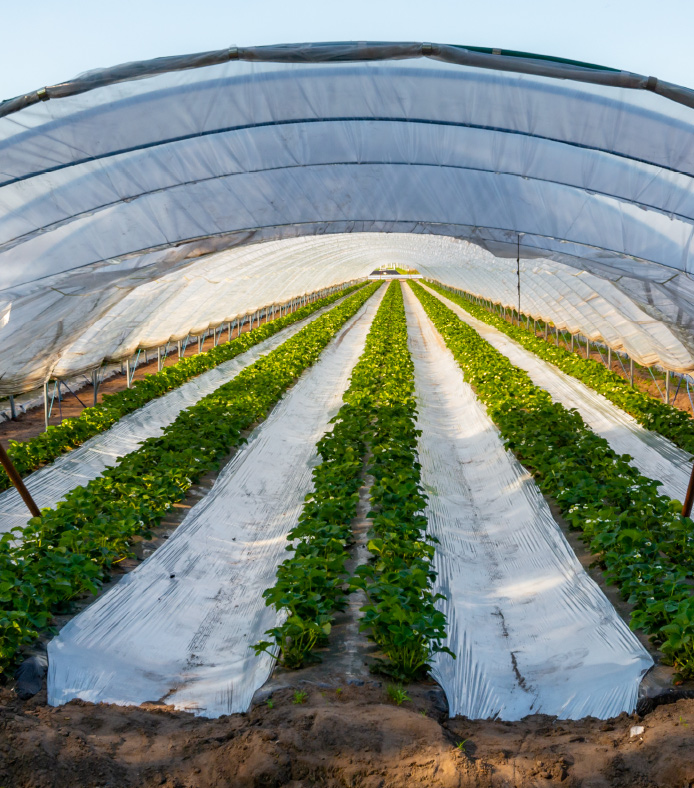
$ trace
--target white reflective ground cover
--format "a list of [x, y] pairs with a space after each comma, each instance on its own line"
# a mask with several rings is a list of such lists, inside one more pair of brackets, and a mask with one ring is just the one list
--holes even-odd
[[[120, 457], [137, 449], [141, 442], [157, 435], [177, 418], [178, 414], [235, 377], [239, 372], [265, 354], [271, 351], [325, 312], [331, 305], [292, 325], [254, 346], [244, 353], [190, 380], [171, 392], [153, 400], [141, 408], [121, 419], [107, 431], [91, 438], [79, 447], [57, 459], [54, 463], [39, 470], [24, 479], [26, 486], [39, 507], [52, 507], [73, 489], [99, 476], [106, 468], [117, 464]], [[0, 534], [13, 528], [26, 526], [29, 517], [26, 505], [13, 487], [0, 494]]]
[[475, 318], [450, 300], [426, 287], [430, 293], [438, 298], [461, 319], [477, 331], [480, 335], [514, 364], [528, 373], [533, 383], [547, 391], [553, 399], [568, 408], [576, 408], [587, 426], [607, 441], [616, 453], [630, 455], [633, 459], [632, 463], [644, 476], [661, 482], [660, 492], [680, 501], [684, 500], [691, 472], [691, 456], [658, 433], [645, 429], [632, 417], [586, 385], [521, 346], [499, 330]]
[[314, 447], [339, 409], [351, 370], [362, 352], [367, 332], [386, 288], [381, 288], [327, 347], [317, 364], [306, 372], [254, 434], [248, 445], [223, 470], [209, 494], [191, 510], [172, 537], [138, 568], [66, 626], [49, 645], [48, 700], [54, 706], [75, 698], [126, 705], [161, 699], [178, 707], [209, 717], [246, 711], [254, 692], [269, 676], [272, 660], [266, 656], [256, 657], [250, 647], [278, 620], [275, 611], [265, 605], [261, 593], [274, 583], [276, 567], [285, 558], [286, 534], [296, 524], [305, 495], [311, 490], [311, 471], [317, 459]]
[[426, 512], [430, 532], [440, 540], [434, 559], [438, 576], [435, 590], [446, 597], [440, 604], [449, 619], [448, 645], [458, 657], [437, 656], [433, 674], [446, 693], [451, 716], [516, 720], [537, 712], [564, 719], [576, 719], [589, 715], [604, 719], [634, 708], [641, 678], [653, 661], [596, 585], [582, 569], [529, 474], [504, 447], [497, 430], [463, 378], [460, 368], [409, 287], [405, 287], [410, 351], [415, 365], [415, 381], [421, 436], [419, 443], [422, 478], [429, 500]]

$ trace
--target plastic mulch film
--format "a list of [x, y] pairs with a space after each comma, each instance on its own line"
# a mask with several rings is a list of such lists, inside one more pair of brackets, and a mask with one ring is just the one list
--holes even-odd
[[317, 459], [315, 445], [339, 409], [353, 367], [362, 351], [368, 330], [383, 296], [384, 287], [344, 327], [324, 351], [316, 365], [308, 369], [218, 477], [210, 493], [191, 510], [171, 538], [148, 559], [74, 619], [49, 644], [48, 699], [53, 706], [77, 698], [128, 705], [156, 699], [210, 718], [246, 710], [256, 689], [269, 677], [273, 660], [267, 655], [255, 656], [251, 648], [277, 620], [277, 613], [265, 604], [262, 593], [275, 582], [276, 566], [285, 558], [286, 534], [295, 526], [306, 495], [311, 489], [311, 471]]
[[[233, 378], [243, 369], [284, 342], [331, 307], [326, 307], [257, 344], [244, 353], [205, 372], [121, 419], [106, 432], [96, 435], [69, 453], [60, 457], [53, 463], [33, 473], [23, 480], [39, 508], [52, 507], [74, 488], [85, 484], [102, 473], [105, 468], [117, 464], [118, 458], [137, 449], [140, 443], [150, 437], [154, 437], [175, 420], [179, 413]], [[12, 487], [0, 493], [0, 534], [13, 528], [25, 526], [30, 516], [18, 492]]]
[[[448, 236], [469, 241], [499, 257], [547, 258], [595, 278], [590, 287], [608, 298], [592, 302], [598, 317], [585, 320], [588, 335], [605, 308], [612, 333], [605, 339], [633, 346], [634, 358], [684, 371], [694, 370], [694, 266], [691, 243], [694, 214], [693, 92], [640, 75], [543, 58], [479, 52], [451, 45], [409, 43], [305, 44], [231, 50], [118, 66], [28, 94], [0, 106], [0, 342], [3, 349], [0, 395], [29, 390], [50, 377], [66, 376], [219, 323], [241, 312], [301, 291], [368, 274], [375, 262], [395, 263], [409, 255], [408, 241], [391, 237], [381, 248], [354, 247], [338, 238], [331, 243], [250, 250], [250, 245], [308, 236], [374, 233]], [[644, 331], [643, 347], [630, 336], [640, 314], [664, 325], [677, 342]], [[573, 310], [573, 283], [556, 278], [559, 315]], [[526, 279], [543, 278], [547, 269], [528, 267]]]
[[433, 673], [446, 692], [451, 716], [515, 720], [537, 713], [573, 720], [588, 716], [607, 718], [635, 709], [641, 678], [654, 663], [595, 583], [582, 568], [528, 472], [506, 451], [497, 430], [463, 378], [463, 374], [411, 290], [405, 287], [410, 349], [414, 363], [421, 437], [419, 447], [423, 483], [429, 499], [426, 511], [430, 532], [440, 540], [435, 553], [436, 590], [446, 597], [439, 603], [449, 619], [448, 645], [458, 657], [437, 656]]
[[607, 441], [615, 452], [628, 455], [632, 458], [631, 463], [645, 476], [660, 482], [662, 486], [660, 492], [680, 501], [684, 500], [691, 472], [691, 455], [658, 433], [644, 428], [632, 417], [580, 381], [563, 372], [519, 345], [500, 331], [477, 319], [448, 299], [428, 288], [429, 293], [438, 298], [514, 364], [528, 373], [533, 383], [547, 391], [553, 399], [568, 409], [576, 408], [587, 426]]

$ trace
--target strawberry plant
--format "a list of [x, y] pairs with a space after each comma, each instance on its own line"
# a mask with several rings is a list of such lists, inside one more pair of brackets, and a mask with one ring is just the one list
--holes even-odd
[[350, 589], [363, 588], [368, 598], [361, 627], [369, 631], [385, 657], [377, 665], [391, 675], [408, 679], [425, 670], [445, 635], [445, 616], [434, 609], [435, 596], [431, 594], [433, 541], [425, 536], [426, 521], [421, 512], [426, 502], [419, 485], [411, 359], [406, 344], [406, 329], [401, 288], [394, 286], [388, 288], [366, 340], [364, 352], [352, 371], [350, 385], [343, 398], [344, 404], [333, 421], [334, 426], [316, 446], [322, 461], [313, 471], [314, 491], [308, 495], [298, 525], [289, 535], [291, 556], [278, 567], [276, 585], [264, 592], [267, 603], [286, 616], [283, 623], [265, 633], [273, 639], [256, 644], [256, 653], [269, 652], [285, 667], [301, 667], [314, 657], [310, 652], [329, 635], [334, 612], [345, 608], [345, 563], [352, 538], [351, 523], [356, 513], [366, 454], [370, 448], [373, 458], [369, 470], [377, 479], [371, 489], [373, 532], [368, 548], [375, 558], [369, 566], [359, 568], [349, 583]]
[[426, 534], [426, 518], [422, 515], [427, 501], [420, 484], [420, 466], [417, 460], [416, 402], [414, 396], [414, 369], [407, 345], [407, 329], [401, 287], [395, 286], [389, 290], [388, 312], [384, 312], [384, 320], [374, 327], [374, 342], [380, 344], [379, 363], [369, 441], [371, 456], [368, 471], [375, 479], [369, 493], [373, 509], [368, 515], [372, 522], [372, 538], [367, 545], [374, 558], [369, 564], [358, 567], [349, 585], [363, 590], [367, 598], [361, 625], [381, 649], [385, 659], [377, 661], [376, 668], [402, 681], [408, 681], [426, 672], [435, 653], [444, 652], [454, 656], [450, 650], [441, 645], [446, 636], [446, 617], [434, 605], [441, 596], [433, 594], [432, 586], [436, 576], [432, 566], [435, 538]]
[[634, 606], [630, 626], [645, 630], [685, 678], [694, 676], [694, 652], [691, 645], [694, 632], [694, 603], [690, 587], [694, 574], [694, 522], [681, 516], [678, 503], [658, 494], [658, 482], [641, 475], [629, 462], [629, 456], [616, 454], [605, 440], [588, 429], [576, 411], [566, 409], [533, 383], [527, 374], [519, 369], [435, 297], [416, 284], [410, 285], [445, 341], [508, 446], [533, 473], [542, 491], [553, 497], [570, 526], [582, 531], [582, 537], [603, 567], [607, 581], [618, 586], [622, 596]]
[[113, 563], [128, 554], [129, 544], [135, 535], [145, 535], [205, 472], [218, 468], [229, 451], [243, 441], [242, 432], [261, 419], [306, 368], [315, 363], [326, 344], [375, 291], [378, 282], [355, 293], [191, 407], [181, 412], [159, 437], [145, 440], [139, 449], [123, 457], [118, 465], [107, 469], [103, 475], [70, 492], [54, 509], [44, 509], [41, 517], [32, 518], [26, 527], [4, 535], [0, 539], [0, 672], [6, 670], [21, 647], [35, 639], [49, 624], [53, 614], [65, 610], [73, 599], [86, 593], [96, 593]]
[[[9, 441], [8, 453], [22, 476], [54, 460], [62, 454], [80, 445], [93, 436], [108, 429], [122, 417], [133, 412], [154, 399], [178, 387], [188, 380], [233, 358], [292, 324], [304, 319], [320, 309], [364, 286], [357, 284], [302, 307], [289, 315], [264, 323], [228, 342], [220, 344], [203, 353], [194, 356], [181, 358], [177, 363], [135, 382], [132, 388], [111, 394], [104, 395], [102, 403], [84, 409], [78, 417], [65, 419], [60, 425], [50, 425], [48, 430], [25, 442]], [[8, 488], [11, 484], [4, 470], [0, 466], [0, 491]]]
[[438, 283], [427, 283], [430, 287], [445, 296], [475, 317], [505, 333], [526, 349], [589, 386], [635, 418], [644, 428], [658, 432], [686, 451], [694, 453], [694, 420], [685, 412], [631, 386], [629, 382], [596, 360], [583, 358], [571, 351], [538, 337], [531, 331], [510, 323], [473, 301], [462, 291], [453, 290]]

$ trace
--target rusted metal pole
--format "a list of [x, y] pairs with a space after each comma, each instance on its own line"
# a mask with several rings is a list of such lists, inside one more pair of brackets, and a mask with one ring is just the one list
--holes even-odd
[[694, 502], [694, 463], [693, 465], [689, 483], [682, 511], [682, 516], [686, 517], [690, 517], [692, 512], [692, 506]]
[[28, 508], [33, 517], [41, 517], [40, 511], [23, 482], [20, 476], [3, 446], [0, 443], [0, 462], [5, 470], [11, 482], [18, 491]]

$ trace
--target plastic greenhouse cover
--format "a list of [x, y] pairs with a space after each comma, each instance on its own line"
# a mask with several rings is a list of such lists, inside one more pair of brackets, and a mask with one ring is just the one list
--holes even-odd
[[[163, 429], [174, 421], [182, 410], [191, 406], [236, 376], [240, 371], [277, 347], [332, 307], [326, 307], [257, 344], [244, 353], [197, 376], [170, 392], [153, 400], [133, 413], [126, 415], [107, 431], [97, 435], [51, 464], [29, 475], [23, 480], [39, 508], [52, 507], [73, 489], [84, 485], [101, 474], [107, 467], [117, 464], [120, 457], [137, 449], [142, 441], [159, 435]], [[25, 503], [15, 488], [11, 487], [0, 494], [0, 533], [8, 532], [13, 528], [26, 526], [30, 516]]]
[[438, 298], [514, 364], [528, 373], [533, 383], [548, 392], [554, 400], [559, 402], [568, 409], [576, 408], [586, 424], [597, 434], [606, 439], [614, 451], [632, 457], [631, 462], [644, 476], [659, 481], [662, 486], [659, 492], [679, 501], [684, 501], [691, 471], [691, 455], [678, 447], [658, 433], [644, 428], [629, 415], [589, 387], [524, 348], [502, 332], [475, 318], [439, 293], [429, 290], [431, 294]]
[[[410, 236], [442, 235], [467, 240], [499, 257], [546, 258], [592, 276], [600, 293], [608, 281], [611, 305], [595, 302], [585, 333], [605, 315], [615, 342], [625, 344], [640, 314], [662, 324], [665, 340], [652, 342], [646, 330], [640, 358], [681, 371], [694, 370], [694, 298], [692, 240], [694, 166], [692, 92], [643, 76], [539, 58], [414, 42], [399, 44], [304, 44], [214, 52], [115, 67], [14, 100], [0, 106], [0, 340], [4, 344], [0, 394], [30, 389], [49, 377], [67, 375], [219, 322], [243, 311], [310, 289], [367, 274], [374, 264], [410, 261], [417, 246]], [[385, 240], [318, 239], [281, 250], [279, 241], [304, 236], [368, 233], [391, 235]], [[582, 297], [566, 278], [557, 278], [553, 298], [562, 313], [564, 300]], [[613, 291], [623, 307], [615, 320]], [[470, 255], [459, 245], [459, 268]], [[419, 248], [418, 262], [426, 261], [427, 243]], [[152, 304], [152, 309], [130, 309], [134, 302]]]
[[554, 715], [562, 719], [607, 718], [635, 709], [641, 679], [653, 661], [601, 591], [582, 568], [530, 475], [505, 447], [495, 427], [463, 377], [460, 368], [409, 287], [405, 288], [410, 347], [414, 363], [420, 430], [419, 449], [423, 483], [429, 499], [426, 512], [430, 532], [439, 539], [434, 559], [438, 576], [435, 590], [445, 596], [439, 603], [448, 617], [448, 645], [457, 655], [456, 661], [443, 654], [436, 657], [433, 674], [448, 696], [450, 715], [517, 720], [534, 713]]
[[140, 566], [69, 623], [49, 645], [48, 703], [56, 705], [77, 697], [94, 702], [136, 704], [155, 699], [210, 717], [247, 710], [256, 689], [269, 677], [273, 660], [267, 655], [255, 656], [251, 648], [277, 622], [277, 613], [263, 601], [262, 592], [273, 584], [277, 565], [285, 558], [286, 534], [293, 528], [312, 484], [311, 473], [316, 460], [315, 445], [339, 409], [351, 370], [363, 350], [366, 335], [386, 288], [381, 288], [333, 339], [314, 366], [307, 370], [221, 473], [208, 495], [192, 508], [171, 538]]

